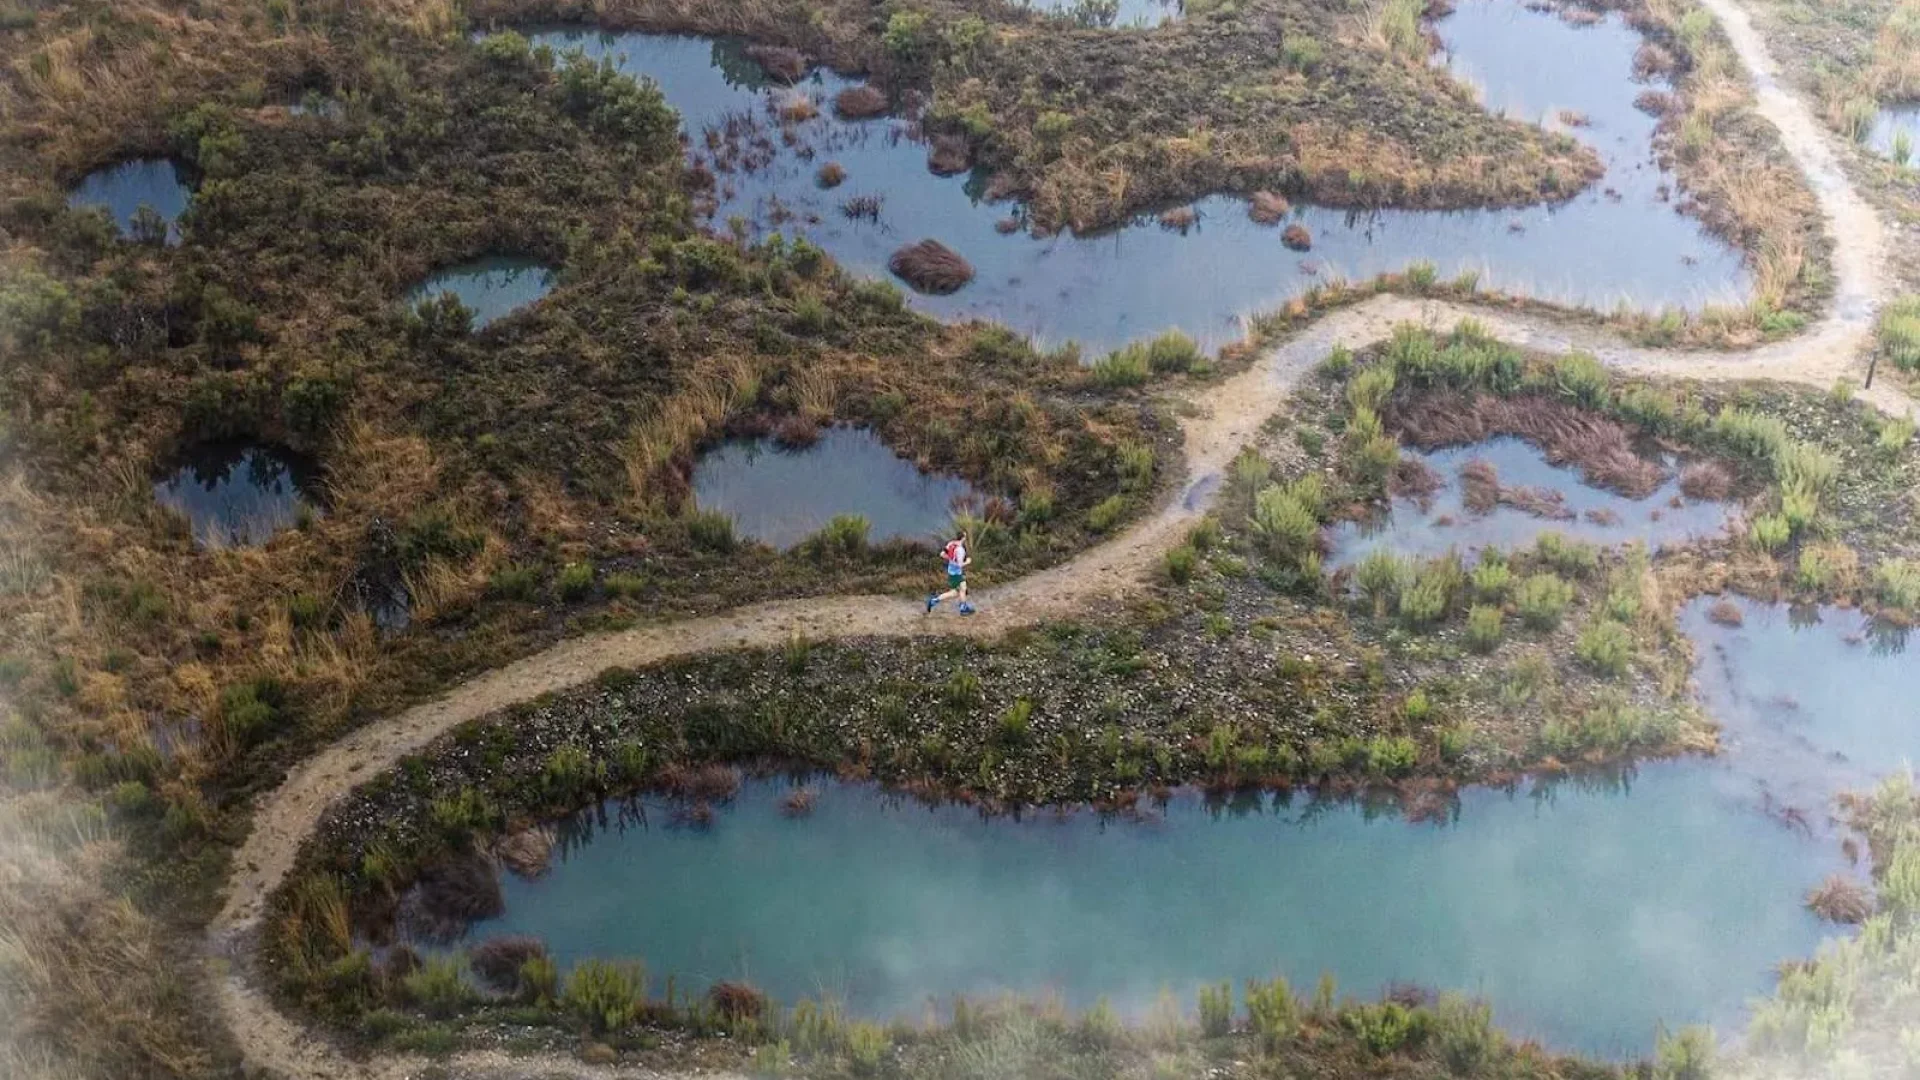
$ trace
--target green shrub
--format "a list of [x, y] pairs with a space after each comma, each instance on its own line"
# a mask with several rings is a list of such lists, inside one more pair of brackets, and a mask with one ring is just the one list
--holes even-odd
[[432, 1017], [443, 1018], [454, 1015], [472, 1003], [477, 996], [465, 980], [463, 959], [457, 956], [428, 956], [419, 967], [404, 978], [403, 987], [408, 1000]]
[[1876, 593], [1882, 603], [1890, 607], [1911, 611], [1920, 610], [1920, 564], [1906, 559], [1894, 558], [1882, 563], [1876, 568], [1875, 577]]
[[1534, 629], [1549, 630], [1557, 627], [1566, 609], [1573, 602], [1574, 587], [1553, 573], [1535, 573], [1521, 581], [1515, 591], [1515, 601], [1523, 622]]
[[1912, 420], [1905, 418], [1893, 418], [1882, 422], [1877, 434], [1876, 447], [1880, 453], [1888, 457], [1896, 457], [1903, 452], [1912, 440], [1917, 427]]
[[550, 753], [544, 765], [542, 777], [543, 786], [549, 798], [562, 803], [574, 802], [591, 789], [600, 785], [605, 780], [604, 767], [597, 767], [585, 749], [571, 744], [558, 747]]
[[1152, 371], [1147, 349], [1136, 343], [1110, 353], [1093, 364], [1090, 370], [1093, 380], [1103, 387], [1116, 388], [1136, 386], [1147, 381]]
[[1145, 344], [1150, 369], [1157, 373], [1188, 372], [1204, 364], [1204, 356], [1193, 339], [1179, 330], [1169, 330], [1153, 338]]
[[1456, 993], [1448, 992], [1441, 994], [1432, 1012], [1432, 1041], [1440, 1059], [1455, 1076], [1466, 1077], [1481, 1076], [1499, 1057], [1506, 1041], [1493, 1025], [1491, 1008], [1488, 1004], [1469, 1000]]
[[737, 543], [732, 519], [720, 511], [696, 511], [686, 515], [685, 523], [690, 541], [698, 548], [719, 553], [731, 552]]
[[1186, 584], [1192, 579], [1198, 560], [1198, 552], [1188, 543], [1172, 549], [1166, 553], [1165, 560], [1166, 571], [1169, 579], [1176, 584]]
[[558, 76], [561, 108], [602, 133], [643, 150], [654, 160], [662, 160], [674, 148], [679, 118], [652, 80], [638, 81], [619, 70], [611, 61], [595, 62], [579, 53], [567, 57]]
[[1363, 595], [1372, 603], [1376, 616], [1383, 616], [1413, 579], [1415, 571], [1407, 560], [1384, 548], [1376, 548], [1368, 553], [1359, 563], [1355, 572], [1355, 579]]
[[567, 563], [558, 574], [557, 586], [560, 596], [567, 601], [578, 601], [584, 599], [591, 593], [595, 578], [595, 568], [590, 562]]
[[1296, 33], [1289, 33], [1283, 40], [1281, 49], [1283, 62], [1290, 70], [1302, 73], [1312, 73], [1322, 61], [1323, 50], [1319, 42], [1311, 37]]
[[1571, 540], [1558, 532], [1546, 532], [1541, 534], [1536, 543], [1536, 556], [1543, 562], [1561, 574], [1572, 577], [1584, 577], [1596, 570], [1599, 564], [1599, 553], [1597, 548], [1591, 545]]
[[1470, 574], [1475, 596], [1484, 601], [1497, 603], [1505, 598], [1512, 585], [1514, 575], [1509, 564], [1502, 559], [1493, 558], [1494, 553], [1486, 552]]
[[602, 1034], [620, 1030], [634, 1019], [644, 999], [644, 971], [637, 965], [591, 959], [580, 962], [568, 975], [561, 1001], [563, 1008], [591, 1031]]
[[1792, 535], [1792, 527], [1786, 516], [1779, 514], [1765, 514], [1756, 518], [1751, 525], [1749, 535], [1755, 547], [1764, 552], [1777, 553], [1787, 545]]
[[895, 59], [904, 64], [913, 65], [924, 59], [932, 42], [928, 26], [928, 16], [923, 12], [911, 10], [902, 10], [893, 12], [889, 17], [882, 36], [882, 44]]
[[1234, 1009], [1231, 983], [1223, 982], [1215, 986], [1202, 985], [1199, 990], [1199, 1010], [1202, 1035], [1211, 1038], [1222, 1037], [1230, 1033]]
[[1598, 674], [1611, 678], [1616, 678], [1626, 673], [1632, 655], [1633, 643], [1631, 632], [1618, 622], [1603, 618], [1593, 622], [1582, 631], [1576, 644], [1576, 656], [1583, 665]]
[[1469, 646], [1477, 652], [1489, 653], [1498, 647], [1503, 635], [1504, 612], [1500, 607], [1491, 605], [1474, 605], [1469, 612], [1466, 627], [1466, 635]]
[[1120, 477], [1122, 489], [1130, 491], [1138, 491], [1150, 487], [1154, 472], [1154, 457], [1152, 448], [1146, 444], [1128, 443], [1120, 446], [1116, 453], [1116, 464]]
[[1434, 264], [1428, 261], [1418, 261], [1408, 265], [1405, 272], [1407, 285], [1414, 290], [1423, 293], [1431, 290], [1437, 280], [1437, 270]]
[[1088, 513], [1088, 527], [1095, 532], [1107, 532], [1120, 522], [1127, 512], [1128, 502], [1123, 495], [1113, 495], [1095, 505]]
[[1378, 736], [1369, 741], [1367, 766], [1370, 773], [1379, 776], [1398, 778], [1410, 774], [1416, 765], [1418, 757], [1418, 747], [1411, 738], [1404, 736]]
[[1392, 367], [1384, 365], [1372, 365], [1357, 373], [1348, 385], [1347, 394], [1348, 399], [1355, 409], [1365, 409], [1375, 413], [1385, 404], [1395, 388], [1395, 373]]
[[649, 580], [642, 574], [634, 572], [611, 572], [604, 578], [602, 583], [609, 597], [625, 599], [635, 598], [645, 591]]
[[529, 565], [513, 564], [494, 571], [489, 580], [488, 590], [491, 595], [503, 599], [524, 601], [532, 599], [538, 590], [539, 572], [537, 568]]
[[1775, 476], [1783, 488], [1801, 488], [1817, 495], [1829, 492], [1838, 474], [1839, 463], [1834, 456], [1821, 449], [1805, 443], [1790, 441], [1781, 447], [1773, 463]]
[[1376, 1056], [1384, 1057], [1393, 1053], [1414, 1040], [1424, 1022], [1420, 1016], [1397, 1002], [1386, 1001], [1379, 1003], [1354, 1007], [1345, 1013], [1343, 1018], [1349, 1028], [1369, 1051]]
[[1654, 1071], [1654, 1080], [1709, 1080], [1713, 1072], [1714, 1040], [1710, 1029], [1703, 1027], [1686, 1027], [1675, 1033], [1669, 1033], [1663, 1028], [1657, 1032]]
[[1569, 353], [1555, 360], [1553, 371], [1554, 386], [1558, 394], [1586, 408], [1597, 408], [1604, 403], [1609, 380], [1605, 367], [1592, 355], [1578, 351]]
[[1920, 295], [1909, 295], [1893, 300], [1882, 309], [1877, 326], [1877, 335], [1881, 355], [1906, 372], [1920, 370]]
[[1432, 703], [1425, 689], [1415, 689], [1404, 701], [1402, 711], [1408, 721], [1417, 724], [1426, 722], [1432, 714]]
[[1269, 553], [1277, 556], [1296, 555], [1312, 549], [1318, 538], [1319, 524], [1313, 511], [1290, 488], [1276, 485], [1262, 490], [1256, 497], [1251, 518], [1253, 530], [1262, 540]]
[[1406, 624], [1415, 628], [1430, 626], [1444, 617], [1450, 600], [1450, 590], [1446, 577], [1423, 569], [1416, 576], [1413, 583], [1402, 592], [1399, 603], [1399, 613]]
[[867, 552], [869, 544], [870, 522], [865, 516], [857, 514], [840, 514], [830, 519], [826, 525], [806, 541], [805, 547], [817, 555], [833, 555], [856, 556]]
[[1801, 588], [1817, 592], [1825, 591], [1836, 584], [1845, 568], [1841, 560], [1831, 548], [1822, 546], [1808, 546], [1801, 551], [1797, 566], [1796, 577]]
[[1790, 435], [1783, 421], [1777, 418], [1737, 408], [1726, 408], [1715, 417], [1711, 430], [1714, 437], [1734, 451], [1756, 462], [1772, 465], [1790, 441]]
[[1271, 981], [1263, 983], [1257, 980], [1249, 980], [1244, 991], [1250, 1026], [1259, 1039], [1263, 1050], [1270, 1055], [1277, 1053], [1300, 1029], [1300, 1006], [1285, 978], [1277, 977]]
[[884, 1027], [871, 1022], [855, 1021], [846, 1027], [846, 1038], [848, 1061], [856, 1075], [869, 1076], [880, 1072], [892, 1042]]
[[553, 1004], [558, 998], [558, 969], [555, 961], [545, 955], [535, 955], [523, 961], [518, 971], [521, 995], [529, 1003], [546, 1006]]
[[1030, 737], [1033, 704], [1030, 699], [1020, 698], [1001, 714], [998, 721], [997, 738], [1004, 745], [1014, 747], [1024, 745]]
[[235, 746], [244, 747], [251, 745], [270, 730], [278, 721], [285, 694], [276, 679], [262, 678], [227, 686], [221, 693], [218, 708], [221, 729]]
[[984, 699], [983, 685], [979, 677], [964, 667], [957, 667], [950, 676], [945, 686], [944, 695], [947, 704], [956, 708], [976, 708]]

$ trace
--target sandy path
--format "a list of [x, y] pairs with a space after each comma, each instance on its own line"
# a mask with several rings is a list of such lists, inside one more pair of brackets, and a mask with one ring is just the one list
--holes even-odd
[[[342, 794], [462, 722], [541, 695], [580, 685], [611, 666], [637, 666], [713, 650], [779, 644], [792, 637], [951, 635], [997, 636], [1010, 628], [1086, 610], [1142, 579], [1206, 508], [1230, 459], [1284, 402], [1298, 378], [1338, 343], [1357, 349], [1382, 339], [1405, 320], [1447, 326], [1464, 317], [1476, 318], [1499, 338], [1545, 350], [1584, 349], [1617, 370], [1704, 379], [1749, 378], [1801, 383], [1825, 389], [1841, 376], [1859, 377], [1883, 287], [1883, 235], [1878, 217], [1847, 183], [1827, 136], [1808, 109], [1778, 83], [1777, 70], [1745, 12], [1731, 0], [1702, 0], [1721, 21], [1755, 83], [1759, 112], [1779, 128], [1785, 145], [1805, 172], [1834, 238], [1835, 301], [1830, 312], [1800, 337], [1740, 353], [1691, 353], [1633, 347], [1601, 329], [1548, 316], [1512, 314], [1442, 302], [1383, 296], [1324, 317], [1235, 377], [1204, 391], [1183, 426], [1189, 476], [1164, 507], [1120, 536], [1054, 568], [987, 591], [971, 620], [944, 613], [925, 617], [916, 604], [890, 596], [860, 596], [784, 602], [571, 640], [456, 686], [443, 697], [367, 726], [305, 762], [256, 808], [252, 832], [237, 854], [223, 909], [210, 928], [208, 945], [220, 1009], [251, 1064], [272, 1074], [300, 1078], [417, 1076], [426, 1063], [399, 1057], [353, 1062], [272, 1005], [249, 972], [265, 900], [283, 879], [325, 808]], [[605, 1073], [566, 1059], [520, 1058], [472, 1052], [453, 1062], [464, 1076]], [[1884, 380], [1865, 397], [1884, 411], [1911, 416], [1915, 403]]]

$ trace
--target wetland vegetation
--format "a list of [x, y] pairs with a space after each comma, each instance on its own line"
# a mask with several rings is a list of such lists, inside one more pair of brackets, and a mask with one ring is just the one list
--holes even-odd
[[[1726, 703], [1692, 692], [1699, 642], [1772, 601], [1852, 606], [1887, 653], [1920, 610], [1913, 427], [1834, 391], [1612, 376], [1593, 356], [1520, 350], [1478, 326], [1404, 328], [1358, 352], [1333, 347], [1238, 459], [1183, 489], [1207, 515], [1177, 512], [1197, 399], [1225, 409], [1282, 339], [1383, 292], [1600, 322], [1646, 343], [1729, 346], [1792, 338], [1834, 290], [1813, 194], [1760, 117], [1729, 40], [1703, 8], [1675, 0], [1583, 7], [1247, 0], [1129, 3], [573, 0], [0, 2], [0, 1072], [41, 1078], [336, 1073], [348, 1054], [499, 1048], [672, 1069], [894, 1075], [1698, 1076], [1738, 1007], [1819, 933], [1797, 902], [1831, 869], [1819, 908], [1860, 917], [1862, 930], [1787, 973], [1735, 1052], [1738, 1069], [1885, 1068], [1905, 1041], [1876, 1033], [1902, 1004], [1915, 799], [1896, 782], [1852, 804], [1879, 896], [1847, 876], [1819, 811], [1843, 781], [1822, 776], [1784, 806], [1719, 798], [1701, 754], [1742, 736]], [[1388, 871], [1471, 877], [1518, 847], [1554, 852], [1568, 897], [1609, 861], [1593, 838], [1684, 824], [1698, 873], [1666, 875], [1646, 908], [1683, 922], [1728, 876], [1756, 882], [1732, 937], [1696, 937], [1713, 984], [1685, 983], [1623, 946], [1609, 993], [1581, 1018], [1582, 988], [1512, 963], [1480, 979], [1463, 956], [1412, 965], [1373, 927], [1288, 929], [1326, 955], [1165, 950], [1132, 970], [922, 971], [873, 992], [938, 1014], [889, 1018], [869, 999], [798, 1001], [823, 954], [772, 971], [644, 972], [599, 948], [505, 938], [454, 952], [443, 941], [502, 907], [495, 862], [535, 869], [555, 824], [642, 806], [662, 815], [694, 872], [742, 820], [833, 839], [920, 845], [928, 821], [1004, 853], [1061, 810], [1079, 844], [1110, 844], [1089, 888], [1122, 892], [1111, 860], [1155, 826], [1221, 846], [1221, 878], [1270, 854], [1253, 827], [1280, 824], [1306, 862], [1343, 836], [1378, 841]], [[986, 594], [1052, 568], [1152, 582], [1098, 612], [1032, 601], [983, 631], [854, 634], [698, 651], [486, 715], [356, 778], [245, 935], [205, 942], [256, 815], [321, 760], [439, 694], [553, 663], [548, 648], [657, 632], [793, 597], [911, 607], [950, 527], [969, 529]], [[324, 1036], [297, 1052], [231, 1010], [259, 988]], [[1911, 303], [1877, 313], [1881, 360], [1912, 369]], [[1470, 940], [1439, 902], [1407, 913], [1409, 934]], [[1147, 899], [1132, 935], [1169, 910], [1208, 920], [1204, 894]], [[1299, 881], [1254, 879], [1244, 923]], [[1893, 53], [1872, 66], [1876, 104], [1900, 97]], [[1355, 879], [1347, 908], [1415, 886]], [[1640, 908], [1599, 904], [1595, 920], [1627, 935]], [[1427, 543], [1437, 517], [1456, 517], [1459, 551]], [[1018, 925], [967, 949], [993, 958]], [[1508, 62], [1532, 49], [1580, 68]], [[1494, 917], [1479, 932], [1541, 936]]]

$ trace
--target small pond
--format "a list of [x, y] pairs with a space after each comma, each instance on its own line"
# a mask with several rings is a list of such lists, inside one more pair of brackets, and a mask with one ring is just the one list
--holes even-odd
[[[1865, 143], [1875, 153], [1904, 165], [1920, 166], [1920, 102], [1882, 108], [1865, 135]], [[1906, 152], [1905, 160], [1901, 158], [1900, 149], [1904, 145]]]
[[533, 259], [514, 256], [491, 256], [452, 266], [435, 273], [407, 294], [405, 302], [409, 309], [433, 294], [451, 292], [473, 313], [472, 328], [478, 330], [546, 296], [554, 286], [554, 270]]
[[[1634, 97], [1649, 87], [1630, 78], [1639, 37], [1616, 16], [1584, 28], [1506, 0], [1466, 0], [1437, 26], [1449, 49], [1440, 59], [1482, 87], [1490, 106], [1533, 121], [1576, 109], [1587, 121], [1571, 133], [1595, 146], [1609, 165], [1606, 179], [1567, 203], [1514, 210], [1447, 212], [1389, 210], [1367, 213], [1300, 205], [1291, 215], [1315, 237], [1310, 253], [1288, 251], [1275, 228], [1251, 223], [1241, 198], [1217, 195], [1197, 201], [1198, 224], [1183, 232], [1162, 228], [1151, 217], [1099, 235], [1045, 237], [998, 229], [1019, 206], [984, 201], [985, 176], [936, 177], [926, 167], [927, 150], [899, 117], [843, 122], [833, 114], [832, 97], [856, 82], [817, 70], [797, 89], [763, 87], [742, 76], [738, 46], [708, 39], [570, 29], [540, 29], [532, 37], [559, 50], [579, 49], [656, 81], [682, 117], [698, 159], [712, 163], [708, 129], [759, 130], [740, 139], [743, 155], [766, 158], [762, 166], [719, 171], [714, 221], [740, 216], [759, 231], [806, 234], [854, 272], [884, 278], [891, 253], [922, 238], [938, 239], [974, 264], [976, 279], [950, 296], [910, 295], [910, 303], [938, 317], [993, 319], [1051, 344], [1073, 338], [1095, 352], [1174, 326], [1213, 346], [1240, 336], [1243, 317], [1278, 305], [1333, 274], [1358, 279], [1426, 259], [1445, 277], [1476, 271], [1483, 285], [1610, 309], [1623, 302], [1647, 309], [1737, 300], [1748, 292], [1741, 256], [1661, 197], [1672, 181], [1652, 159], [1653, 118], [1633, 108]], [[772, 117], [773, 102], [796, 92], [816, 99], [820, 117], [791, 125], [802, 151], [786, 147]], [[814, 175], [829, 160], [845, 169], [845, 181], [823, 191]], [[880, 199], [876, 213], [850, 217], [842, 207], [862, 196]]]
[[[1386, 548], [1404, 556], [1424, 558], [1439, 556], [1451, 549], [1465, 553], [1491, 547], [1509, 550], [1531, 546], [1542, 533], [1556, 532], [1573, 539], [1613, 547], [1637, 540], [1653, 551], [1663, 544], [1684, 542], [1725, 531], [1730, 513], [1726, 503], [1689, 500], [1680, 495], [1677, 466], [1668, 461], [1668, 479], [1652, 495], [1638, 500], [1583, 483], [1578, 467], [1552, 465], [1540, 449], [1519, 438], [1501, 437], [1473, 445], [1426, 452], [1403, 450], [1403, 455], [1423, 461], [1445, 484], [1429, 498], [1395, 497], [1384, 513], [1368, 519], [1338, 523], [1326, 530], [1330, 551], [1325, 563], [1330, 570], [1354, 564], [1375, 548]], [[1530, 489], [1560, 496], [1551, 513], [1537, 513], [1504, 502], [1485, 513], [1476, 513], [1465, 506], [1460, 467], [1477, 459], [1495, 466], [1502, 489]]]
[[151, 208], [167, 223], [166, 242], [171, 245], [180, 241], [177, 221], [191, 199], [191, 190], [180, 167], [168, 158], [130, 160], [87, 174], [69, 194], [68, 205], [77, 208], [103, 208], [109, 213], [123, 236], [130, 235], [136, 213], [142, 205]]
[[1184, 7], [1183, 0], [1025, 0], [1008, 0], [1014, 6], [1025, 6], [1039, 12], [1070, 18], [1084, 26], [1112, 28], [1152, 28], [1181, 18]]
[[923, 473], [913, 463], [898, 456], [869, 429], [834, 426], [821, 432], [818, 441], [803, 449], [787, 449], [771, 439], [730, 441], [701, 456], [691, 476], [696, 503], [701, 510], [722, 512], [734, 520], [737, 533], [784, 550], [822, 529], [835, 515], [859, 515], [867, 518], [873, 543], [902, 537], [935, 542], [950, 522], [954, 503], [973, 494], [969, 484], [957, 478]]
[[154, 483], [153, 492], [157, 502], [186, 516], [196, 543], [204, 549], [261, 545], [274, 534], [296, 523], [305, 514], [317, 513], [318, 469], [308, 460], [288, 450], [235, 441], [201, 443], [184, 454], [173, 469]]

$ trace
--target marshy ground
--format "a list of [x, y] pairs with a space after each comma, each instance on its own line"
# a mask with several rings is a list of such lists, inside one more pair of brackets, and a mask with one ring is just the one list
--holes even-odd
[[[421, 1052], [481, 1075], [511, 1049], [674, 1067], [927, 1075], [1167, 1073], [1390, 1069], [1401, 1075], [1610, 1075], [1617, 1070], [1506, 1041], [1481, 1006], [1406, 990], [1357, 1002], [1262, 981], [1156, 1009], [1131, 1028], [1104, 1009], [984, 1005], [917, 1033], [819, 1006], [777, 1011], [751, 987], [659, 1000], [628, 969], [501, 950], [487, 1000], [451, 960], [362, 951], [414, 882], [452, 882], [441, 916], [485, 916], [492, 869], [463, 854], [627, 791], [664, 791], [691, 829], [726, 817], [735, 763], [792, 764], [999, 811], [1030, 805], [1152, 806], [1157, 789], [1348, 794], [1417, 818], [1470, 813], [1486, 782], [1524, 784], [1712, 746], [1717, 728], [1690, 692], [1685, 600], [1711, 593], [1858, 606], [1897, 626], [1920, 604], [1910, 422], [1884, 382], [1861, 404], [1847, 387], [1885, 293], [1877, 216], [1853, 194], [1803, 105], [1741, 73], [1767, 61], [1735, 7], [1558, 11], [1568, 25], [1633, 26], [1654, 158], [1673, 170], [1675, 200], [1740, 257], [1749, 292], [1740, 304], [1558, 316], [1421, 263], [1364, 283], [1325, 280], [1233, 328], [1247, 337], [1211, 358], [1186, 335], [1116, 334], [1104, 359], [988, 325], [932, 322], [891, 286], [838, 264], [832, 244], [705, 214], [741, 158], [807, 148], [808, 109], [881, 119], [934, 172], [973, 169], [981, 194], [1018, 209], [1006, 245], [1157, 215], [1152, 236], [1197, 241], [1224, 204], [1277, 249], [1328, 247], [1328, 226], [1283, 238], [1276, 206], [1487, 209], [1576, 197], [1605, 167], [1564, 109], [1559, 133], [1491, 113], [1429, 56], [1432, 10], [1387, 3], [1362, 11], [1247, 1], [1195, 5], [1153, 31], [982, 3], [596, 6], [604, 29], [735, 36], [705, 47], [728, 78], [776, 88], [827, 64], [880, 100], [782, 98], [730, 140], [688, 130], [658, 88], [492, 29], [588, 15], [565, 4], [78, 4], [5, 10], [5, 118], [0, 640], [6, 780], [6, 1066], [33, 1075], [235, 1075], [244, 1060], [289, 1075], [398, 1074]], [[1520, 513], [1543, 534], [1441, 558], [1339, 553], [1343, 524], [1422, 500], [1441, 482], [1403, 452], [1515, 437], [1629, 501], [1671, 482], [1682, 505], [1738, 508], [1728, 523], [1660, 553], [1546, 538], [1566, 505], [1473, 460], [1452, 463], [1464, 514]], [[905, 498], [898, 527], [822, 505], [819, 532], [776, 535], [701, 502], [702, 479], [748, 444], [820, 462], [819, 496], [908, 462], [953, 490], [986, 572], [981, 616], [930, 623], [907, 596], [926, 581], [931, 549], [898, 539], [943, 524], [925, 492]], [[1795, 969], [1755, 1022], [1752, 1071], [1891, 1051], [1846, 1042], [1834, 986], [1907, 947], [1910, 791], [1855, 806], [1885, 888], [1851, 967]], [[1701, 1037], [1640, 1032], [1622, 1054], [1657, 1053], [1659, 1075], [1687, 1075]], [[1901, 368], [1909, 311], [1891, 304], [1876, 347]], [[1847, 983], [1841, 1016], [1877, 1019], [1877, 983]], [[1650, 344], [1764, 345], [1744, 353], [1682, 353], [1620, 345], [1619, 333]], [[832, 471], [848, 438], [898, 455]], [[1555, 1032], [1555, 1050], [1608, 1048]]]

